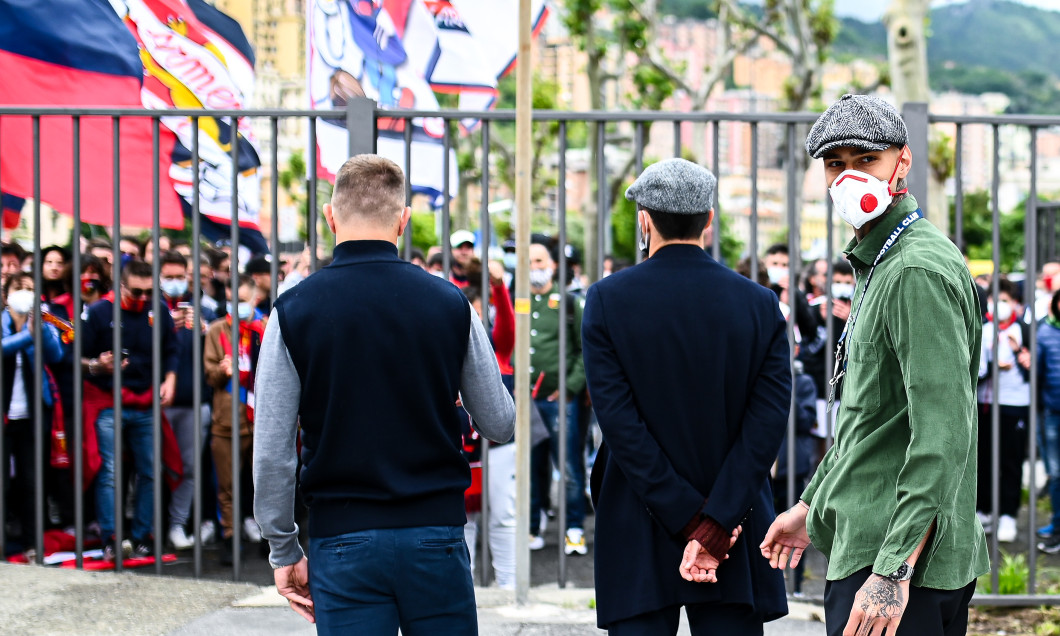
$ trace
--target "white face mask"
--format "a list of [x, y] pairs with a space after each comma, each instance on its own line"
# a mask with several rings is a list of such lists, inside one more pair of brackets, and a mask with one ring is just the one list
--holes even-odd
[[855, 289], [853, 284], [845, 283], [833, 283], [831, 286], [831, 293], [833, 298], [836, 299], [850, 300], [853, 296]]
[[[881, 216], [887, 211], [895, 195], [908, 191], [891, 192], [889, 181], [881, 180], [865, 172], [854, 170], [845, 170], [835, 180], [829, 190], [835, 209], [841, 218], [856, 229], [861, 228], [864, 224]], [[899, 165], [896, 164], [892, 179]]]
[[767, 274], [771, 285], [777, 285], [789, 277], [789, 269], [785, 267], [771, 267], [767, 269]]
[[1007, 322], [1011, 319], [1013, 312], [1012, 305], [1006, 301], [1002, 300], [998, 302], [995, 316], [998, 323], [1003, 324]]
[[546, 287], [553, 277], [554, 271], [552, 268], [547, 268], [543, 269], [531, 269], [529, 273], [529, 280], [531, 288], [542, 288]]
[[8, 296], [8, 307], [12, 312], [24, 315], [29, 313], [33, 309], [34, 297], [34, 292], [31, 290], [23, 290], [12, 291]]

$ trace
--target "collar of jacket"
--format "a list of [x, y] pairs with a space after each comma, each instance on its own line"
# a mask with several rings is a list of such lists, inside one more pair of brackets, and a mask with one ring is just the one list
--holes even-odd
[[856, 237], [849, 242], [844, 251], [849, 260], [855, 259], [864, 266], [871, 266], [885, 243], [891, 234], [904, 218], [919, 207], [913, 195], [907, 195], [885, 215], [880, 218], [880, 222], [859, 243]]
[[336, 245], [333, 252], [333, 264], [342, 265], [378, 261], [399, 261], [397, 245], [384, 240], [349, 240]]
[[648, 260], [660, 259], [664, 260], [676, 258], [695, 258], [702, 259], [711, 257], [699, 245], [685, 244], [673, 244], [664, 246], [658, 249]]

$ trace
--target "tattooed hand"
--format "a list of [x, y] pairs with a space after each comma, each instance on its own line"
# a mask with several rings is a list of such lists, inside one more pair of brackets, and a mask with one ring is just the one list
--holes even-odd
[[843, 636], [883, 636], [885, 629], [889, 636], [896, 633], [908, 601], [909, 591], [909, 580], [898, 583], [872, 573], [855, 597], [850, 618], [843, 632]]

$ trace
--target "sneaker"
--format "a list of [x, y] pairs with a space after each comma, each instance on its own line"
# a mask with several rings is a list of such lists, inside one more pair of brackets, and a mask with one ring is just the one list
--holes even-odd
[[539, 532], [542, 536], [547, 529], [549, 517], [548, 511], [543, 509], [541, 513], [539, 525]]
[[993, 519], [991, 515], [980, 511], [976, 511], [976, 515], [983, 527], [985, 532], [989, 534], [993, 532]]
[[1037, 531], [1037, 537], [1045, 539], [1050, 537], [1054, 534], [1053, 529], [1054, 527], [1052, 523], [1048, 524], [1048, 525], [1040, 527]]
[[1055, 554], [1060, 553], [1060, 533], [1055, 533], [1047, 539], [1037, 544], [1038, 549], [1043, 552], [1049, 554]]
[[200, 539], [203, 545], [212, 544], [216, 537], [216, 525], [213, 520], [207, 519], [200, 525]]
[[1010, 543], [1014, 542], [1017, 536], [1017, 525], [1014, 517], [1007, 515], [1002, 515], [999, 520], [998, 526], [997, 537], [998, 541], [1002, 543]]
[[252, 543], [259, 543], [263, 540], [260, 528], [256, 522], [252, 517], [245, 517], [243, 526], [245, 535], [248, 541]]
[[153, 557], [154, 555], [153, 539], [148, 538], [143, 540], [137, 540], [133, 542], [131, 550], [131, 557], [138, 558]]
[[531, 535], [529, 543], [529, 549], [532, 551], [537, 551], [543, 549], [545, 546], [545, 542], [542, 536], [538, 535]]
[[574, 554], [583, 555], [587, 555], [587, 548], [583, 530], [579, 528], [571, 528], [566, 533], [564, 549], [565, 554], [570, 555]]
[[189, 537], [182, 525], [175, 525], [170, 528], [168, 535], [169, 541], [176, 550], [182, 550], [190, 548], [194, 545], [194, 536]]
[[[107, 541], [103, 551], [103, 560], [110, 562], [115, 562], [117, 555], [117, 551], [115, 548], [115, 540], [112, 536], [111, 540]], [[123, 559], [127, 558], [132, 554], [133, 548], [132, 543], [128, 540], [123, 540], [120, 544], [120, 551]]]

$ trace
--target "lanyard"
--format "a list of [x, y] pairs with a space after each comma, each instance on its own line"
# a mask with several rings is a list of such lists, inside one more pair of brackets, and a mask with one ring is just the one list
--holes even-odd
[[924, 217], [921, 210], [917, 209], [904, 218], [893, 230], [872, 264], [866, 277], [865, 283], [855, 312], [850, 315], [840, 336], [835, 353], [835, 364], [832, 378], [829, 383], [830, 387], [826, 413], [830, 414], [833, 406], [837, 387], [846, 370], [848, 353], [847, 336], [851, 333], [863, 306], [866, 294], [876, 268], [890, 249], [895, 245], [902, 234], [911, 225]]

